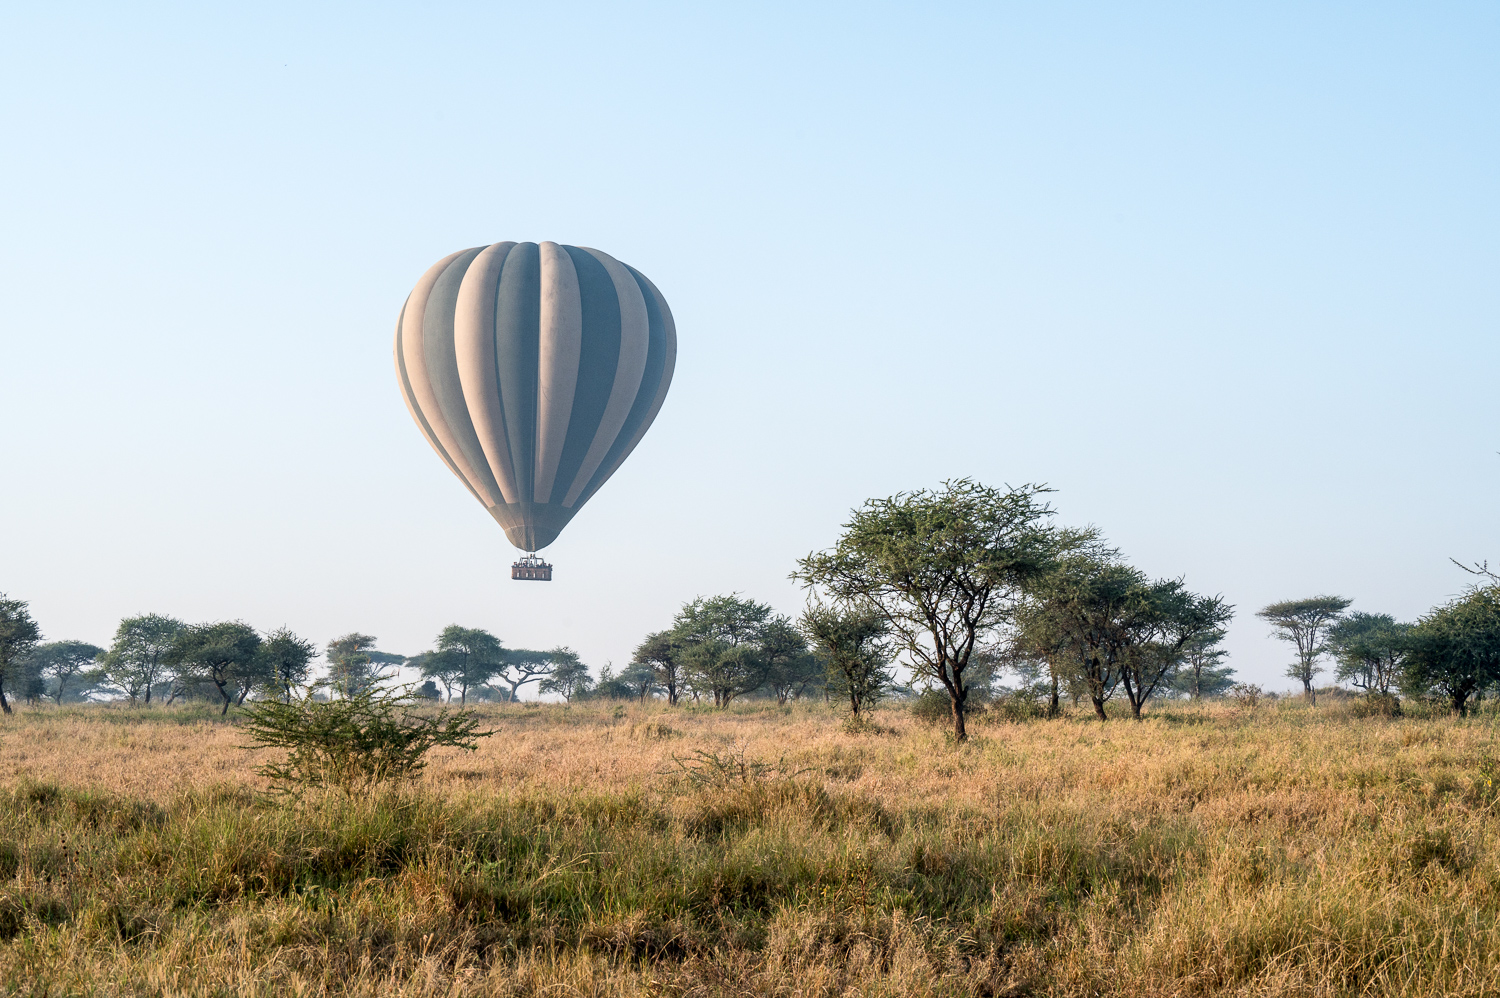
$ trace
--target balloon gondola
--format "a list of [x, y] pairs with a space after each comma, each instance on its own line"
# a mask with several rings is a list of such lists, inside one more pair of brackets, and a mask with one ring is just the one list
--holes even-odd
[[537, 557], [633, 451], [659, 412], [672, 378], [676, 355], [675, 325], [664, 297], [642, 273], [597, 250], [559, 244], [502, 242], [453, 253], [430, 268], [409, 295], [397, 322], [394, 354], [400, 389], [415, 423], [442, 460], [504, 530], [510, 542], [527, 555], [512, 566], [512, 579], [550, 581], [552, 567]]
[[511, 571], [512, 580], [545, 581], [552, 581], [552, 565], [546, 562], [534, 553], [530, 553], [513, 563]]

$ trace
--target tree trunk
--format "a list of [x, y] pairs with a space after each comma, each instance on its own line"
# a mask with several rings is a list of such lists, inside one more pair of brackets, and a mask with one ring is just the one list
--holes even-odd
[[961, 698], [950, 694], [954, 726], [954, 736], [956, 742], [963, 742], [967, 739], [964, 704]]
[[1051, 678], [1051, 691], [1048, 712], [1048, 718], [1057, 718], [1060, 714], [1059, 689], [1059, 681], [1055, 671], [1054, 671]]
[[1093, 703], [1097, 717], [1101, 721], [1107, 721], [1108, 718], [1104, 708], [1104, 702], [1099, 696], [1091, 695], [1091, 699]]
[[0, 684], [0, 707], [5, 715], [9, 715], [13, 713], [12, 709], [5, 695], [3, 684]]
[[1144, 699], [1138, 702], [1134, 697], [1130, 697], [1130, 701], [1133, 719], [1138, 721], [1142, 719], [1142, 711]]

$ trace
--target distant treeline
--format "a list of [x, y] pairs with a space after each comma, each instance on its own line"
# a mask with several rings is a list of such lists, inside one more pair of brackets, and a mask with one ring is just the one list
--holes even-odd
[[[392, 679], [395, 666], [413, 667], [423, 678], [419, 695], [448, 701], [517, 700], [526, 686], [563, 699], [659, 699], [724, 707], [743, 697], [787, 702], [813, 696], [845, 704], [855, 717], [889, 695], [946, 697], [957, 739], [965, 737], [965, 713], [1003, 692], [1041, 703], [1044, 715], [1057, 716], [1066, 697], [1107, 719], [1105, 704], [1122, 695], [1136, 718], [1151, 699], [1219, 696], [1236, 686], [1222, 643], [1234, 610], [1222, 597], [1193, 594], [1180, 579], [1153, 579], [1127, 563], [1095, 530], [1058, 527], [1040, 485], [1002, 491], [960, 480], [867, 503], [855, 511], [834, 548], [800, 559], [793, 575], [808, 591], [808, 606], [796, 621], [740, 594], [699, 597], [684, 605], [667, 628], [647, 634], [622, 670], [606, 664], [596, 677], [568, 646], [543, 651], [508, 647], [487, 629], [450, 625], [437, 634], [434, 649], [410, 657], [379, 651], [374, 636], [354, 632], [329, 641], [322, 651], [327, 671], [313, 687], [315, 695], [347, 697]], [[123, 619], [109, 649], [71, 640], [46, 643], [25, 602], [0, 596], [0, 705], [9, 714], [12, 700], [65, 702], [98, 699], [167, 704], [194, 697], [219, 703], [222, 713], [252, 697], [287, 698], [307, 692], [318, 648], [285, 628], [262, 633], [242, 621], [191, 624], [157, 613]], [[1399, 710], [1398, 696], [1441, 698], [1457, 713], [1500, 682], [1500, 580], [1482, 564], [1468, 569], [1483, 581], [1411, 624], [1383, 614], [1349, 613], [1351, 599], [1325, 595], [1274, 603], [1257, 612], [1297, 653], [1287, 672], [1315, 703], [1317, 679], [1331, 656], [1336, 677]]]

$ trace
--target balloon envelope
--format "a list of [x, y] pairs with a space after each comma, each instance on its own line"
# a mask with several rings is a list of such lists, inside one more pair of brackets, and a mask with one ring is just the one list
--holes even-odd
[[439, 456], [501, 525], [512, 544], [529, 553], [545, 548], [635, 448], [661, 408], [675, 367], [676, 337], [672, 316], [661, 293], [640, 272], [597, 250], [557, 244], [503, 242], [456, 252], [432, 266], [409, 295], [396, 326], [395, 361], [401, 390], [414, 419]]

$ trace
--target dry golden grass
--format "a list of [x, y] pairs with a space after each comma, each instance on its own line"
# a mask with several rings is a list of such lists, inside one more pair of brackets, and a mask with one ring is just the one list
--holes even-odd
[[[879, 713], [880, 734], [850, 735], [822, 707], [742, 708], [726, 713], [614, 705], [482, 707], [496, 733], [472, 753], [441, 751], [417, 786], [374, 798], [268, 802], [240, 730], [191, 710], [143, 712], [111, 707], [22, 711], [0, 726], [0, 983], [15, 993], [468, 995], [1485, 994], [1500, 990], [1500, 836], [1492, 718], [1355, 719], [1335, 703], [1315, 710], [1283, 702], [1246, 715], [1223, 705], [1160, 707], [1147, 721], [980, 721], [965, 746], [893, 709]], [[688, 775], [699, 751], [774, 764], [762, 779], [699, 782]]]

